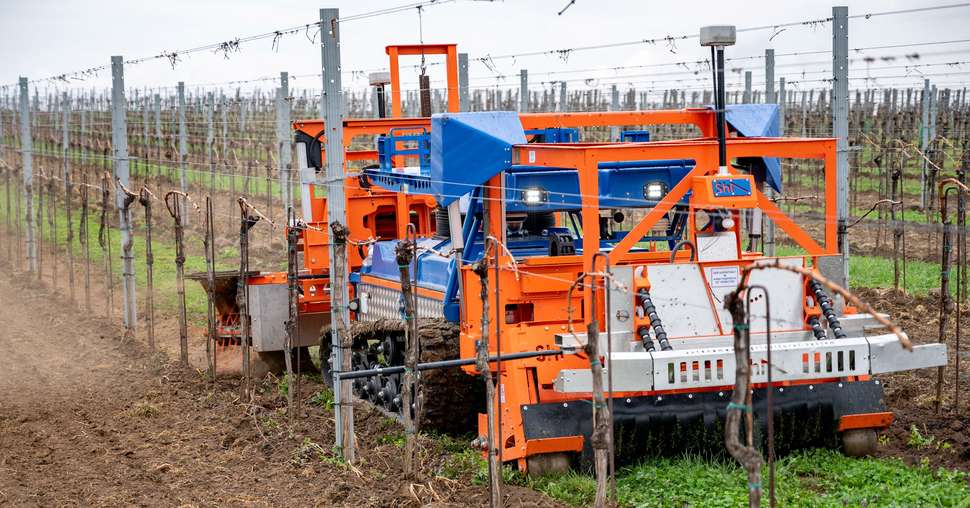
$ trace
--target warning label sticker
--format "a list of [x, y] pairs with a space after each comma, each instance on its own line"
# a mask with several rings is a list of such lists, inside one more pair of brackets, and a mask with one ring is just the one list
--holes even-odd
[[711, 287], [735, 287], [738, 285], [740, 278], [740, 269], [736, 266], [730, 266], [726, 267], [713, 267], [709, 269], [709, 281]]

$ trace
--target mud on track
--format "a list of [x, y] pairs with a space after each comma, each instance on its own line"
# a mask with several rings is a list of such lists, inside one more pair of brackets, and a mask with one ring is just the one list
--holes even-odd
[[[272, 380], [264, 381], [251, 404], [241, 399], [238, 382], [221, 380], [214, 386], [204, 381], [198, 372], [169, 363], [164, 354], [150, 355], [140, 342], [122, 342], [120, 330], [100, 318], [85, 316], [23, 275], [6, 274], [0, 275], [0, 505], [31, 506], [82, 505], [180, 505], [415, 506], [419, 505], [460, 506], [487, 504], [487, 491], [466, 477], [450, 480], [440, 476], [448, 453], [427, 439], [420, 443], [422, 471], [414, 481], [402, 480], [402, 449], [382, 435], [401, 435], [397, 424], [361, 406], [356, 413], [361, 462], [352, 468], [339, 462], [331, 453], [333, 425], [331, 412], [308, 402], [320, 385], [304, 383], [302, 412], [292, 428], [288, 425], [283, 400]], [[557, 506], [555, 502], [529, 489], [506, 487], [510, 504], [524, 506]]]

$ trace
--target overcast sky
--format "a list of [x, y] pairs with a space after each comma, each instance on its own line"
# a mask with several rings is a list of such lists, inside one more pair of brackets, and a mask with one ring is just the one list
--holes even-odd
[[[19, 75], [33, 79], [108, 64], [111, 54], [131, 59], [272, 31], [316, 21], [319, 7], [336, 6], [344, 16], [405, 4], [409, 1], [335, 0], [320, 4], [298, 0], [165, 0], [154, 2], [106, 0], [4, 0], [4, 13], [0, 20], [0, 84], [14, 83]], [[733, 24], [743, 28], [830, 17], [832, 3], [814, 0], [696, 1], [578, 0], [561, 15], [556, 15], [570, 0], [528, 0], [484, 1], [458, 0], [424, 8], [420, 19], [425, 43], [451, 42], [474, 58], [693, 34], [706, 24]], [[533, 84], [566, 79], [571, 89], [632, 84], [639, 88], [690, 88], [707, 82], [708, 74], [691, 75], [696, 65], [616, 69], [610, 67], [696, 61], [708, 56], [695, 39], [674, 42], [495, 60], [491, 66], [472, 61], [472, 86], [518, 85], [518, 69], [527, 68]], [[285, 70], [296, 76], [290, 85], [296, 88], [320, 88], [320, 72], [320, 47], [310, 42], [311, 33], [284, 36], [274, 50], [271, 38], [247, 43], [228, 59], [209, 51], [186, 56], [173, 70], [167, 59], [126, 66], [126, 84], [130, 87], [166, 87], [183, 80], [188, 86], [274, 76]], [[970, 42], [852, 52], [852, 77], [887, 76], [876, 84], [917, 84], [922, 72], [941, 84], [958, 86], [970, 81], [970, 65], [924, 65], [970, 61]], [[850, 20], [850, 48], [970, 39], [970, 6], [943, 10]], [[418, 9], [411, 10], [342, 24], [344, 87], [365, 87], [364, 73], [350, 74], [350, 70], [371, 70], [386, 67], [385, 45], [420, 42]], [[831, 49], [831, 23], [738, 33], [738, 45], [728, 50], [729, 57], [761, 56], [768, 47], [780, 54]], [[823, 86], [816, 80], [830, 77], [830, 54], [778, 56], [776, 75], [810, 88]], [[960, 0], [848, 0], [849, 15], [952, 4]], [[753, 69], [756, 88], [763, 82], [762, 59], [730, 61], [729, 68]], [[109, 83], [109, 71], [72, 85], [98, 88]], [[863, 55], [877, 58], [867, 71]], [[440, 68], [429, 69], [433, 79], [441, 79]], [[270, 81], [241, 86], [276, 86]], [[740, 82], [740, 73], [729, 76], [732, 83]], [[865, 82], [852, 81], [853, 88]]]

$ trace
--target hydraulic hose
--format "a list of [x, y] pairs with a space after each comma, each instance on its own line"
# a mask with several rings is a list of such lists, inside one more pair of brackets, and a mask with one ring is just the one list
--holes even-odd
[[[846, 336], [836, 315], [831, 300], [818, 281], [812, 280], [809, 283], [809, 287], [812, 291], [818, 304], [834, 335], [837, 339], [845, 338]], [[815, 325], [812, 325], [813, 329], [817, 338], [820, 336], [815, 329]]]
[[650, 336], [649, 327], [645, 325], [642, 325], [637, 328], [637, 334], [646, 352], [654, 352], [656, 348]]
[[[644, 315], [650, 319], [650, 326], [653, 330], [662, 351], [668, 351], [673, 349], [669, 343], [667, 334], [663, 326], [660, 318], [653, 303], [649, 290], [644, 288], [638, 291], [638, 296]], [[640, 327], [637, 331], [643, 343], [645, 350], [650, 351], [655, 350], [653, 344], [645, 327]]]
[[689, 246], [691, 254], [690, 255], [690, 262], [694, 262], [696, 257], [696, 247], [694, 243], [690, 240], [684, 239], [675, 244], [675, 246], [671, 249], [670, 258], [670, 263], [674, 263], [676, 258], [676, 253], [684, 246]]
[[823, 340], [826, 338], [826, 334], [817, 316], [812, 316], [808, 322], [811, 327], [816, 340]]

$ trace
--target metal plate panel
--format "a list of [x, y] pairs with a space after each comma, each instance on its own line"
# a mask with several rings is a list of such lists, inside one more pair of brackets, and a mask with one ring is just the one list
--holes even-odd
[[[612, 332], [628, 331], [633, 332], [636, 296], [633, 292], [633, 266], [618, 266], [611, 268], [612, 276], [612, 282], [610, 286], [610, 323]], [[614, 351], [618, 345], [614, 340]]]
[[[776, 342], [772, 344], [772, 382], [794, 381], [876, 374], [940, 366], [946, 364], [946, 344], [931, 344], [916, 346], [913, 352], [903, 350], [894, 336], [888, 334], [870, 338], [858, 337], [817, 341]], [[608, 365], [614, 369], [614, 391], [658, 391], [692, 389], [734, 385], [736, 367], [733, 348], [728, 346], [641, 353], [615, 353]], [[588, 393], [591, 389], [591, 375], [588, 369], [563, 370], [554, 383], [556, 390], [565, 393]], [[765, 343], [751, 346], [752, 382], [767, 383], [767, 349]]]
[[875, 337], [869, 339], [871, 351], [871, 366], [873, 374], [934, 367], [945, 366], [947, 362], [947, 347], [945, 343], [928, 344], [914, 346], [912, 353], [904, 350], [894, 335], [888, 334]]
[[[652, 389], [653, 381], [652, 360], [648, 352], [639, 353], [628, 352], [624, 353], [614, 353], [603, 372], [603, 382], [604, 390], [608, 389], [608, 374], [611, 367], [614, 371], [612, 382], [614, 392], [627, 391], [642, 391]], [[590, 369], [570, 369], [561, 371], [554, 382], [555, 390], [564, 393], [587, 393], [592, 391], [592, 377]]]
[[[772, 330], [799, 330], [804, 328], [803, 307], [802, 276], [798, 273], [776, 268], [769, 268], [752, 271], [749, 280], [750, 285], [760, 285], [765, 287], [770, 295], [768, 299], [770, 303], [771, 325]], [[750, 303], [751, 315], [751, 330], [756, 333], [766, 331], [764, 293], [756, 289], [752, 294], [752, 299]], [[778, 260], [783, 266], [803, 267], [805, 258], [783, 258]]]
[[[614, 389], [618, 391], [656, 391], [695, 389], [734, 385], [736, 365], [733, 347], [725, 346], [641, 353], [614, 353], [612, 361], [607, 364], [615, 368]], [[773, 382], [836, 378], [870, 374], [869, 341], [862, 337], [836, 340], [780, 342], [772, 343]], [[572, 394], [588, 392], [592, 384], [589, 369], [562, 370], [555, 383], [556, 390]], [[767, 382], [767, 348], [763, 343], [751, 347], [752, 379], [755, 383]], [[648, 370], [652, 370], [652, 375], [647, 375]]]
[[651, 286], [651, 296], [666, 331], [671, 338], [682, 337], [695, 337], [721, 334], [714, 313], [707, 298], [708, 289], [701, 275], [700, 266], [692, 263], [682, 263], [680, 264], [664, 264], [650, 265], [646, 267]]
[[249, 290], [249, 306], [251, 317], [252, 345], [255, 351], [275, 351], [284, 349], [286, 335], [285, 324], [288, 319], [289, 308], [287, 303], [288, 295], [288, 289], [286, 285], [280, 284], [268, 284], [264, 285], [250, 285]]
[[[782, 378], [786, 380], [800, 380], [865, 375], [870, 373], [869, 352], [869, 342], [863, 337], [852, 338], [772, 344], [773, 379]], [[754, 382], [767, 382], [767, 349], [765, 344], [751, 346], [752, 378]]]
[[702, 262], [713, 261], [718, 261], [737, 260], [739, 257], [736, 234], [732, 231], [711, 234], [697, 235], [697, 260]]
[[[251, 328], [253, 349], [258, 352], [285, 350], [286, 336], [286, 322], [289, 316], [288, 301], [288, 287], [284, 284], [262, 284], [249, 286], [249, 305], [251, 316]], [[319, 345], [320, 329], [330, 322], [330, 313], [316, 313], [314, 314], [301, 314], [298, 318], [297, 334], [294, 347]]]

